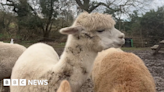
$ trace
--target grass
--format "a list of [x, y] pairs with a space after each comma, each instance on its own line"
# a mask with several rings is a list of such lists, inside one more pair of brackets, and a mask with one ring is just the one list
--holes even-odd
[[20, 44], [26, 47], [26, 48], [33, 44], [34, 43], [29, 43], [21, 42], [23, 43], [18, 43]]
[[[132, 47], [122, 47], [121, 49], [125, 51], [140, 51], [151, 50], [150, 47], [138, 47], [140, 48]], [[54, 48], [64, 48], [66, 44], [67, 43], [59, 43], [51, 42], [47, 42], [45, 43], [53, 47]], [[22, 46], [28, 47], [33, 44], [38, 42], [36, 41], [23, 41], [17, 44], [19, 44], [24, 45]], [[0, 38], [6, 36], [4, 34], [0, 34]], [[11, 42], [9, 41], [3, 41], [6, 42]]]
[[48, 44], [55, 48], [64, 48], [65, 47], [65, 43], [56, 43], [50, 42], [52, 43], [46, 43]]
[[140, 48], [132, 47], [122, 47], [121, 49], [125, 51], [140, 51], [151, 50], [150, 47], [138, 47]]
[[[45, 43], [53, 47], [54, 48], [64, 48], [65, 47], [65, 43], [57, 43], [51, 42], [47, 42]], [[38, 42], [32, 41], [24, 41], [20, 43], [18, 43], [26, 47], [28, 47], [33, 44]]]
[[[139, 48], [133, 47], [122, 47], [121, 49], [125, 51], [140, 51], [151, 50], [150, 47], [142, 47], [144, 48], [140, 47]], [[65, 47], [65, 43], [58, 43], [50, 42], [45, 43], [53, 47], [54, 48], [64, 48]], [[28, 47], [36, 42], [32, 41], [24, 41], [18, 44], [20, 44], [26, 46], [24, 47]]]
[[4, 36], [3, 34], [0, 34], [0, 38]]

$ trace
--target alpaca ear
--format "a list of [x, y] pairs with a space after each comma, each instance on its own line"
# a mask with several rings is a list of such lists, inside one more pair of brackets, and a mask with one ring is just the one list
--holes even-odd
[[67, 80], [63, 80], [60, 85], [57, 91], [58, 92], [71, 92], [71, 88], [69, 82]]
[[81, 31], [85, 29], [81, 26], [71, 26], [73, 27], [68, 27], [60, 29], [59, 33], [60, 32], [62, 34], [68, 34], [66, 35], [73, 34], [77, 34], [81, 32]]

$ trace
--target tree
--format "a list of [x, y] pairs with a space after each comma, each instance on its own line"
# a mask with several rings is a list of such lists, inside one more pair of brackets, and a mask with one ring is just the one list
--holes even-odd
[[124, 21], [125, 21], [129, 20], [127, 19], [131, 17], [130, 15], [135, 13], [132, 11], [137, 11], [138, 15], [140, 12], [140, 14], [145, 11], [146, 11], [146, 8], [148, 8], [149, 2], [149, 0], [107, 0], [106, 8], [104, 12], [107, 13], [112, 14], [112, 15], [116, 21], [116, 27], [120, 30], [126, 30], [124, 29], [123, 29], [125, 25]]
[[26, 29], [24, 28], [28, 29], [26, 30], [35, 29], [34, 26], [38, 24], [34, 24], [37, 22], [30, 22], [34, 19], [39, 19], [35, 17], [37, 17], [36, 13], [29, 3], [28, 2], [27, 0], [20, 0], [17, 2], [16, 2], [12, 0], [7, 0], [7, 3], [2, 5], [6, 5], [14, 8], [12, 10], [16, 15], [16, 17], [18, 21], [17, 20], [18, 30], [17, 32], [20, 33], [21, 29]]
[[[72, 18], [72, 14], [70, 14], [71, 11], [70, 10], [71, 5], [75, 4], [70, 0], [64, 1], [66, 0], [20, 0], [17, 2], [16, 2], [13, 0], [8, 0], [8, 3], [6, 5], [14, 7], [13, 10], [17, 15], [18, 23], [19, 27], [20, 28], [18, 29], [25, 28], [30, 31], [34, 31], [39, 28], [42, 30], [43, 36], [43, 40], [45, 39], [49, 39], [49, 36], [52, 29], [53, 22], [57, 20], [57, 18], [64, 17], [68, 19], [68, 18]], [[69, 10], [69, 14], [68, 13]]]
[[0, 4], [0, 29], [1, 31], [4, 30], [7, 32], [9, 32], [9, 26], [11, 22], [12, 22], [14, 18], [13, 14], [6, 9], [3, 5], [4, 4]]
[[130, 32], [134, 31], [133, 32], [136, 31], [139, 33], [141, 33], [139, 31], [141, 30], [141, 26], [140, 21], [141, 23], [141, 17], [139, 17], [138, 11], [133, 11], [133, 13], [131, 14], [129, 14], [129, 18], [130, 20], [128, 26], [126, 26], [126, 30], [128, 31], [132, 31]]
[[40, 8], [41, 6], [41, 11], [43, 18], [42, 26], [41, 27], [43, 31], [43, 35], [44, 39], [48, 38], [49, 36], [49, 34], [52, 28], [53, 20], [53, 19], [57, 17], [58, 12], [55, 10], [59, 7], [54, 7], [54, 5], [57, 1], [58, 3], [58, 0], [39, 0]]
[[[59, 7], [57, 7], [58, 5], [58, 0], [38, 0], [38, 1], [36, 0], [35, 4], [37, 4], [38, 9], [35, 9], [35, 7], [31, 5], [34, 4], [34, 1], [28, 2], [28, 0], [19, 0], [19, 2], [16, 2], [12, 0], [7, 0], [8, 3], [4, 5], [7, 5], [13, 7], [13, 11], [17, 14], [18, 23], [19, 27], [19, 31], [18, 31], [19, 33], [22, 28], [26, 28], [27, 30], [31, 30], [31, 32], [38, 28], [41, 28], [43, 33], [43, 38], [46, 39], [44, 38], [49, 38], [49, 34], [51, 30], [53, 21], [57, 16], [57, 14], [58, 14], [56, 9]], [[40, 15], [42, 16], [39, 16]]]
[[164, 7], [159, 7], [157, 10], [153, 10], [155, 9], [149, 11], [144, 14], [143, 14], [140, 16], [139, 17], [138, 11], [133, 11], [133, 13], [128, 15], [130, 16], [129, 19], [126, 21], [122, 21], [123, 24], [124, 22], [124, 26], [125, 28], [126, 34], [129, 33], [131, 35], [137, 36], [140, 41], [139, 43], [141, 43], [140, 45], [144, 46], [144, 42], [148, 42], [147, 46], [151, 46], [155, 44], [161, 40], [163, 40], [164, 39], [163, 35], [164, 36]]
[[92, 2], [89, 0], [81, 0], [83, 1], [79, 0], [76, 0], [76, 2], [80, 8], [90, 13], [91, 12], [95, 9], [101, 5], [104, 5], [104, 3], [100, 3], [99, 1], [99, 3], [95, 1], [92, 1]]
[[142, 9], [140, 8], [145, 9], [142, 7], [145, 7], [143, 6], [149, 2], [149, 0], [106, 0], [106, 2], [99, 1], [98, 3], [98, 1], [84, 0], [76, 0], [76, 2], [81, 9], [86, 11], [90, 13], [91, 12], [97, 8], [97, 7], [101, 6], [105, 6], [108, 10], [108, 12], [110, 12], [112, 14], [119, 11], [120, 12], [122, 13], [125, 12], [129, 11], [131, 9]]
[[9, 26], [13, 19], [14, 18], [12, 14], [11, 13], [3, 12], [5, 11], [0, 11], [0, 29], [2, 30], [6, 30], [4, 31], [9, 32]]
[[141, 19], [141, 25], [144, 37], [149, 38], [151, 42], [152, 45], [157, 43], [159, 41], [164, 39], [163, 35], [164, 37], [164, 7], [160, 7], [155, 11], [156, 10], [151, 10], [144, 15], [143, 16]]

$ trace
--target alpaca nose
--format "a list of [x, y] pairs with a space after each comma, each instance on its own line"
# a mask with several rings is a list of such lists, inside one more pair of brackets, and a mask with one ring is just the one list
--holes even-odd
[[122, 33], [118, 38], [120, 39], [124, 39], [125, 37], [126, 36]]

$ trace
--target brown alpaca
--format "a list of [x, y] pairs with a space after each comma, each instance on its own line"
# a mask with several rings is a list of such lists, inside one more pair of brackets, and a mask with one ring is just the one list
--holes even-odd
[[57, 91], [58, 92], [72, 92], [71, 89], [69, 82], [67, 80], [63, 80], [60, 85]]
[[92, 73], [92, 76], [94, 84], [94, 91], [97, 92], [156, 92], [156, 88], [155, 85], [154, 80], [148, 69], [145, 65], [143, 61], [137, 56], [135, 54], [124, 52], [120, 49], [110, 48], [110, 49], [103, 51], [100, 53], [98, 55], [95, 60]]

